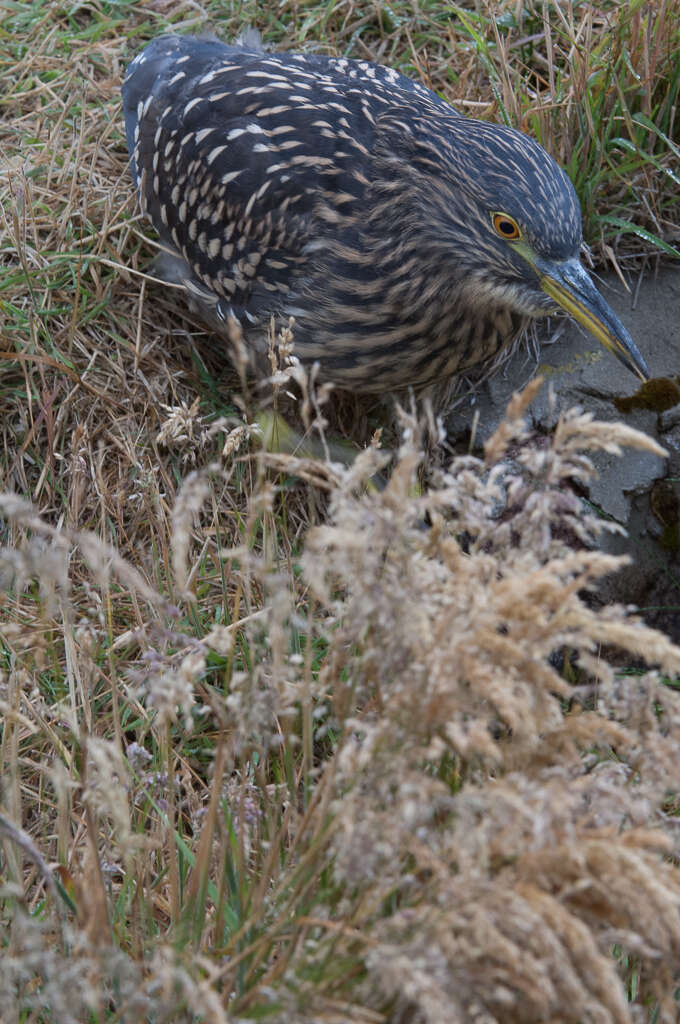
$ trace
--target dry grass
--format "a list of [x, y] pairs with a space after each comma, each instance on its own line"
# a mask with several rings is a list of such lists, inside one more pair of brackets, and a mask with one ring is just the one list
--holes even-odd
[[[276, 1020], [544, 1021], [637, 1020], [635, 1007], [655, 1007], [658, 1021], [675, 1021], [680, 898], [673, 794], [680, 788], [677, 765], [680, 695], [663, 680], [680, 672], [680, 650], [618, 606], [591, 611], [586, 593], [619, 562], [591, 547], [601, 522], [588, 519], [564, 486], [593, 472], [583, 449], [655, 446], [640, 433], [573, 413], [562, 418], [549, 445], [527, 434], [521, 417], [537, 385], [515, 400], [483, 460], [463, 456], [423, 494], [419, 493], [419, 424], [402, 413], [405, 442], [387, 485], [379, 492], [367, 485], [386, 457], [371, 447], [348, 468], [328, 467], [332, 499], [327, 520], [309, 532], [302, 561], [295, 557], [262, 466], [237, 546], [224, 546], [225, 487], [232, 483], [233, 458], [188, 475], [177, 497], [169, 546], [184, 609], [174, 608], [113, 550], [90, 534], [52, 527], [18, 499], [3, 499], [3, 513], [25, 540], [2, 554], [8, 596], [2, 630], [8, 665], [2, 695], [6, 953], [0, 965], [3, 1004], [44, 1019], [244, 1019], [266, 1011]], [[617, 648], [656, 668], [642, 676], [621, 678], [603, 652]], [[576, 686], [553, 665], [554, 650], [566, 650], [580, 675]], [[139, 619], [133, 632], [106, 614], [126, 600]], [[581, 551], [563, 537], [580, 537]]]
[[[126, 57], [158, 31], [218, 29], [225, 39], [254, 22], [270, 41], [381, 59], [427, 81], [472, 114], [507, 118], [534, 132], [570, 167], [582, 192], [589, 240], [600, 257], [655, 253], [679, 241], [673, 142], [678, 90], [678, 5], [529, 6], [518, 23], [515, 3], [465, 12], [444, 5], [284, 4], [277, 9], [156, 0], [146, 3], [9, 3], [0, 48], [0, 308], [2, 424], [0, 907], [0, 1020], [13, 1021], [238, 1020], [265, 1014], [279, 1021], [675, 1021], [680, 908], [676, 829], [678, 694], [667, 682], [680, 671], [680, 651], [619, 608], [589, 609], [587, 590], [616, 564], [593, 548], [594, 529], [564, 484], [590, 472], [584, 449], [649, 442], [621, 428], [567, 415], [549, 443], [525, 436], [520, 399], [482, 461], [468, 458], [439, 470], [425, 466], [432, 485], [420, 491], [422, 429], [414, 416], [401, 413], [402, 447], [384, 489], [371, 482], [388, 458], [376, 445], [351, 458], [259, 455], [251, 410], [244, 411], [237, 377], [175, 297], [144, 277], [154, 246], [138, 216], [127, 175], [118, 90]], [[622, 650], [649, 673], [617, 676]], [[563, 651], [573, 674], [557, 671], [554, 652]]]

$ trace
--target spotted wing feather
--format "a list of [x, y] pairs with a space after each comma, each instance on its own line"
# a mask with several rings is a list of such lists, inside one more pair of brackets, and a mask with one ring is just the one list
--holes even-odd
[[283, 309], [298, 277], [305, 272], [308, 246], [324, 235], [322, 224], [355, 217], [362, 203], [367, 180], [362, 170], [375, 143], [376, 121], [403, 92], [433, 103], [433, 94], [390, 69], [349, 61], [286, 55], [286, 59], [256, 51], [188, 37], [162, 37], [154, 41], [131, 63], [123, 90], [127, 136], [132, 168], [144, 207], [168, 248], [183, 258], [184, 274], [175, 273], [202, 307], [214, 310], [221, 320], [228, 309], [251, 322]]

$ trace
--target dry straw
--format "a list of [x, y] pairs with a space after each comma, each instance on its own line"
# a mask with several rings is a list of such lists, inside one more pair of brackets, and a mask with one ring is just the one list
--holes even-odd
[[[170, 1019], [237, 1020], [266, 1008], [274, 1020], [459, 1022], [631, 1021], [675, 1021], [680, 904], [673, 794], [680, 789], [677, 755], [680, 697], [667, 681], [680, 673], [680, 650], [625, 609], [592, 601], [598, 581], [621, 563], [595, 547], [603, 523], [585, 513], [570, 484], [592, 479], [592, 449], [657, 448], [648, 438], [621, 425], [598, 423], [577, 410], [563, 414], [551, 438], [533, 436], [523, 422], [536, 382], [514, 400], [482, 458], [458, 457], [425, 488], [418, 482], [422, 434], [418, 419], [400, 410], [403, 443], [388, 481], [376, 476], [386, 457], [370, 446], [352, 464], [327, 467], [328, 515], [306, 537], [301, 576], [259, 529], [273, 523], [278, 499], [261, 463], [240, 544], [219, 548], [232, 621], [196, 630], [111, 550], [88, 535], [52, 529], [23, 503], [6, 496], [2, 508], [25, 539], [1, 553], [10, 607], [17, 611], [41, 556], [45, 630], [59, 614], [70, 645], [74, 687], [58, 705], [44, 700], [36, 652], [7, 632], [17, 656], [3, 687], [7, 822], [2, 845], [12, 869], [2, 897], [13, 912], [0, 974], [3, 1005], [48, 1014], [41, 1019], [78, 1020], [101, 1011], [104, 997], [121, 1015], [171, 1013]], [[171, 562], [178, 572], [179, 597], [201, 614], [200, 572], [227, 510], [220, 497], [237, 464], [232, 444], [223, 459], [188, 477], [172, 512]], [[115, 585], [146, 606], [144, 626], [116, 637], [104, 676], [96, 647], [105, 633], [91, 615], [74, 628], [73, 572], [103, 595]], [[44, 892], [45, 870], [31, 867], [61, 850], [68, 861], [75, 902], [75, 917], [50, 888], [48, 919], [41, 923], [25, 912]], [[43, 827], [32, 829], [37, 859], [11, 825], [34, 815], [36, 780], [54, 795], [42, 811], [60, 840], [54, 851]], [[196, 773], [184, 747], [208, 727], [218, 745], [214, 772]], [[119, 709], [99, 719], [91, 712], [103, 676]], [[244, 901], [240, 926], [223, 901], [236, 884]], [[135, 708], [139, 743], [123, 740], [121, 718]], [[20, 765], [20, 749], [33, 749], [31, 772]], [[147, 924], [152, 918], [164, 924], [151, 945]], [[647, 671], [620, 675], [631, 658]], [[56, 754], [68, 771], [48, 768]]]
[[[0, 130], [0, 291], [2, 394], [0, 781], [0, 1020], [59, 1024], [110, 1021], [232, 1022], [259, 1018], [288, 1023], [676, 1022], [680, 930], [677, 833], [678, 745], [677, 649], [622, 608], [597, 607], [597, 580], [621, 564], [596, 550], [597, 523], [586, 517], [566, 482], [591, 479], [588, 448], [650, 445], [642, 436], [568, 412], [551, 438], [535, 438], [523, 426], [524, 395], [481, 459], [460, 458], [423, 487], [421, 428], [415, 416], [402, 415], [403, 444], [388, 479], [379, 440], [354, 460], [328, 443], [253, 457], [259, 429], [234, 400], [222, 350], [210, 346], [177, 297], [146, 279], [154, 248], [138, 217], [127, 168], [118, 92], [125, 62], [152, 32], [206, 30], [206, 10], [192, 0], [140, 3], [10, 4], [0, 46], [3, 114]], [[444, 5], [325, 5], [236, 5], [231, 20], [219, 5], [219, 31], [228, 39], [256, 16], [284, 48], [311, 46], [399, 64], [471, 114], [511, 120], [539, 137], [578, 177], [595, 252], [613, 259], [611, 229], [597, 215], [623, 216], [674, 244], [678, 223], [672, 147], [676, 118], [674, 3], [523, 6], [508, 0], [465, 24]], [[305, 420], [323, 425], [323, 395], [300, 376]], [[502, 17], [495, 39], [483, 31]]]

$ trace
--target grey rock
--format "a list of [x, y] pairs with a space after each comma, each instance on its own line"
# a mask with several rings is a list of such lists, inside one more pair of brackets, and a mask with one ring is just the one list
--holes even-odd
[[[667, 460], [644, 451], [626, 450], [620, 458], [599, 452], [592, 457], [600, 476], [590, 487], [589, 498], [594, 505], [626, 527], [628, 537], [609, 536], [605, 543], [609, 550], [630, 555], [633, 567], [607, 583], [607, 598], [645, 606], [652, 592], [655, 607], [664, 606], [664, 625], [680, 640], [680, 614], [671, 613], [674, 606], [680, 611], [680, 576], [678, 554], [668, 542], [670, 524], [659, 524], [649, 497], [655, 481], [680, 479], [680, 405], [658, 412], [644, 407], [621, 413], [615, 401], [635, 396], [640, 382], [594, 339], [571, 321], [562, 321], [555, 341], [542, 344], [537, 365], [526, 349], [516, 352], [498, 373], [458, 399], [446, 419], [448, 442], [468, 450], [473, 423], [473, 448], [478, 449], [496, 428], [513, 393], [521, 389], [537, 373], [547, 381], [529, 411], [534, 428], [541, 433], [552, 429], [560, 412], [577, 405], [601, 420], [622, 421], [648, 434], [668, 450]], [[662, 267], [655, 273], [648, 269], [641, 282], [633, 281], [629, 293], [614, 274], [598, 281], [602, 293], [634, 338], [655, 379], [680, 377], [680, 263]], [[556, 320], [550, 326], [555, 336]], [[670, 626], [666, 621], [671, 607]]]

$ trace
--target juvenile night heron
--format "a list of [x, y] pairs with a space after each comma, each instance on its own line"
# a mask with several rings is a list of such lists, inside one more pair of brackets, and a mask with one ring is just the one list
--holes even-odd
[[462, 117], [433, 92], [390, 69], [367, 62], [288, 53], [265, 53], [255, 45], [228, 45], [211, 40], [166, 35], [154, 40], [129, 65], [123, 88], [128, 148], [142, 209], [148, 214], [166, 251], [158, 272], [185, 287], [191, 302], [213, 326], [228, 334], [231, 317], [238, 321], [252, 350], [265, 352], [272, 315], [279, 326], [293, 316], [295, 353], [304, 363], [319, 361], [324, 379], [358, 392], [375, 392], [433, 383], [492, 359], [517, 337], [530, 320], [564, 308], [642, 380], [649, 376], [644, 359], [579, 262], [581, 218], [577, 196], [567, 176], [538, 144], [514, 129]]

